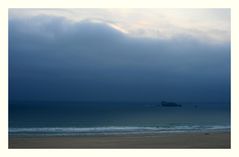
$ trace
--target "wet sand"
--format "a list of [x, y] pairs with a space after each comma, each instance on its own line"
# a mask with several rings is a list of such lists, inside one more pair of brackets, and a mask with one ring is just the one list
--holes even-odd
[[36, 137], [24, 136], [26, 137], [20, 136], [9, 136], [9, 148], [230, 148], [230, 132], [226, 133], [166, 133], [162, 134], [140, 135], [107, 135], [83, 136], [40, 136]]

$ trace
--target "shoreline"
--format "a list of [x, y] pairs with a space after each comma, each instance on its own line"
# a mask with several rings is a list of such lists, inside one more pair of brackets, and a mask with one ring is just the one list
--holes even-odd
[[34, 136], [28, 135], [30, 136], [9, 135], [9, 148], [71, 148], [131, 148], [227, 148], [227, 149], [231, 147], [231, 141], [230, 132], [184, 132], [182, 133], [165, 133], [143, 134], [138, 134], [116, 135], [101, 135], [75, 136], [77, 135], [69, 136]]

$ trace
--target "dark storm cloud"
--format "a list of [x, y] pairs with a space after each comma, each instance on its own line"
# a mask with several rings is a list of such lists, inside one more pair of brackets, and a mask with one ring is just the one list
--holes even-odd
[[227, 43], [223, 44], [212, 44], [200, 41], [196, 39], [184, 36], [180, 36], [174, 39], [168, 40], [140, 38], [134, 38], [125, 35], [105, 24], [86, 21], [78, 23], [72, 23], [62, 18], [41, 16], [23, 20], [13, 19], [9, 21], [9, 62], [10, 100], [47, 100], [70, 101], [157, 101], [164, 100], [205, 102], [209, 101], [220, 102], [230, 102], [230, 45]]

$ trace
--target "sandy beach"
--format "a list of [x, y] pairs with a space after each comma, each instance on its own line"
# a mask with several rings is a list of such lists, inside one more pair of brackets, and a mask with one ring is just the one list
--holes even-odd
[[9, 136], [9, 148], [230, 148], [230, 133], [213, 133], [208, 133], [166, 133], [162, 134], [140, 135], [120, 135], [82, 136], [66, 136], [34, 137], [26, 136], [28, 137], [18, 136]]

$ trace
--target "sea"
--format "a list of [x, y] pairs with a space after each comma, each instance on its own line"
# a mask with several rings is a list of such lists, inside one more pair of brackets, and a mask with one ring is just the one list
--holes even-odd
[[230, 104], [208, 103], [181, 103], [182, 107], [165, 107], [161, 106], [160, 102], [135, 102], [131, 103], [127, 102], [65, 102], [42, 102], [25, 102], [9, 103], [9, 135], [22, 136], [81, 136], [104, 135], [116, 135], [139, 134], [173, 133], [196, 132], [230, 132], [231, 128], [230, 108]]

